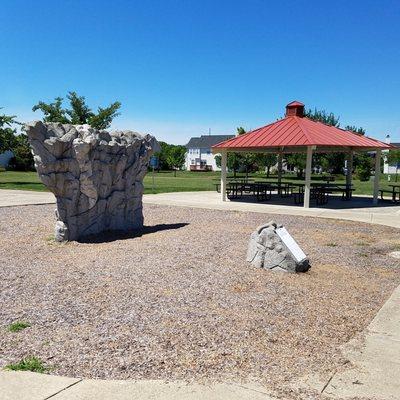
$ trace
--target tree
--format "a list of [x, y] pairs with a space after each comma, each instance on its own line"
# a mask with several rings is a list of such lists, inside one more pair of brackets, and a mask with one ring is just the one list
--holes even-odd
[[356, 168], [356, 172], [358, 177], [360, 181], [367, 181], [370, 179], [371, 173], [372, 160], [369, 156], [365, 156], [365, 157], [360, 158], [358, 164]]
[[[335, 174], [343, 173], [343, 168], [346, 157], [345, 153], [336, 152], [334, 153], [324, 153], [315, 155], [314, 159], [316, 163], [320, 165], [323, 169]], [[315, 121], [321, 122], [329, 126], [340, 127], [339, 118], [332, 113], [328, 113], [324, 110], [320, 110], [314, 109], [314, 112], [310, 108], [305, 114], [305, 116]], [[365, 130], [361, 127], [347, 125], [344, 129], [358, 134], [365, 135]], [[356, 156], [354, 160], [354, 164], [356, 167], [359, 163], [365, 166], [367, 163], [364, 159], [368, 155], [362, 154]]]
[[10, 168], [21, 171], [29, 171], [34, 170], [34, 161], [30, 146], [28, 140], [27, 134], [22, 133], [15, 137], [15, 143], [12, 150], [14, 155], [10, 162]]
[[20, 124], [15, 120], [16, 116], [8, 116], [4, 114], [0, 114], [0, 154], [8, 150], [12, 150], [15, 144], [15, 129], [12, 128], [13, 124]]
[[69, 110], [62, 108], [63, 98], [59, 97], [55, 98], [55, 101], [51, 103], [46, 103], [41, 101], [32, 108], [33, 111], [41, 110], [44, 115], [43, 120], [45, 122], [55, 122], [75, 124], [88, 124], [94, 128], [99, 130], [108, 128], [111, 124], [112, 120], [120, 114], [118, 111], [121, 107], [121, 103], [117, 101], [105, 108], [99, 107], [97, 113], [94, 113], [87, 104], [84, 96], [78, 96], [76, 92], [70, 91], [67, 96], [70, 106]]
[[[235, 156], [233, 160], [231, 160], [231, 162], [236, 163], [241, 167], [245, 169], [246, 177], [246, 181], [248, 178], [248, 174], [249, 172], [253, 167], [256, 161], [257, 157], [257, 155], [253, 153], [249, 153], [245, 152], [247, 153], [232, 153], [236, 155]], [[237, 130], [237, 134], [238, 136], [242, 135], [246, 133], [246, 130], [242, 127], [238, 127]]]
[[340, 125], [339, 121], [339, 117], [336, 117], [333, 113], [329, 113], [329, 114], [324, 110], [317, 110], [315, 107], [314, 111], [310, 109], [306, 111], [305, 110], [304, 116], [314, 121], [321, 122], [325, 124], [330, 126], [339, 127]]
[[267, 171], [266, 172], [267, 178], [269, 178], [271, 169], [277, 162], [277, 155], [273, 153], [258, 153], [260, 154], [256, 154], [255, 161], [258, 166], [259, 169], [264, 168], [266, 167]]
[[285, 156], [286, 162], [287, 164], [296, 168], [297, 172], [297, 176], [298, 178], [302, 178], [303, 177], [303, 173], [306, 166], [306, 155], [301, 153], [292, 153], [294, 154], [289, 154]]
[[177, 145], [176, 146], [172, 145], [169, 149], [166, 159], [167, 163], [168, 164], [170, 168], [174, 170], [174, 175], [176, 178], [176, 171], [177, 169], [181, 169], [185, 161], [185, 156], [186, 150], [185, 146]]
[[388, 154], [387, 155], [387, 161], [389, 165], [395, 165], [396, 167], [396, 183], [398, 179], [398, 172], [400, 164], [400, 150], [390, 150]]
[[347, 125], [345, 128], [345, 130], [353, 132], [357, 134], [364, 135], [365, 135], [366, 132], [365, 131], [362, 127], [351, 126]]
[[162, 151], [156, 153], [155, 155], [158, 159], [159, 169], [164, 170], [175, 170], [174, 174], [176, 177], [176, 170], [181, 169], [185, 161], [186, 148], [185, 146], [169, 144], [165, 142], [159, 142]]
[[[233, 171], [234, 174], [234, 178], [236, 178], [236, 175], [240, 167], [240, 153], [233, 153], [229, 152], [227, 155], [227, 167], [229, 171]], [[215, 156], [216, 166], [221, 169], [221, 155], [217, 155]]]
[[34, 112], [38, 110], [42, 111], [44, 115], [43, 120], [45, 122], [53, 122], [68, 123], [72, 122], [66, 117], [66, 110], [62, 109], [63, 98], [57, 97], [53, 103], [48, 104], [41, 101], [36, 105], [32, 109]]

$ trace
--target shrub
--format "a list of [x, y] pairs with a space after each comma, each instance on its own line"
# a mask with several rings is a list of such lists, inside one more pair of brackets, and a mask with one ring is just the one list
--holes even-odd
[[33, 356], [31, 357], [27, 357], [23, 359], [17, 363], [13, 364], [10, 364], [5, 367], [5, 369], [15, 371], [29, 371], [33, 372], [44, 373], [47, 369], [41, 360]]
[[21, 134], [16, 137], [16, 143], [12, 150], [15, 156], [10, 160], [9, 167], [11, 169], [19, 171], [30, 171], [34, 170], [34, 162], [29, 143], [26, 134]]
[[360, 181], [369, 181], [371, 174], [370, 167], [368, 166], [361, 166], [360, 164], [360, 166], [356, 168], [356, 170], [357, 176]]
[[18, 322], [13, 323], [8, 326], [8, 330], [11, 332], [18, 332], [26, 328], [30, 327], [30, 324], [25, 322], [20, 321], [16, 321]]

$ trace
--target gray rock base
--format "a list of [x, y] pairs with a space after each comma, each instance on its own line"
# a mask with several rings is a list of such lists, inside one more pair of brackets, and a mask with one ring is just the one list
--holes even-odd
[[310, 267], [308, 258], [298, 263], [289, 250], [278, 235], [275, 230], [280, 227], [274, 222], [272, 221], [259, 227], [252, 233], [250, 238], [246, 260], [254, 266], [258, 268], [262, 268], [285, 272], [306, 272]]
[[57, 123], [44, 123], [37, 121], [25, 126], [39, 176], [48, 189], [55, 194], [57, 202], [55, 236], [56, 241], [75, 240], [105, 231], [129, 231], [143, 227], [142, 199], [143, 189], [143, 179], [146, 173], [150, 157], [155, 151], [159, 151], [159, 145], [155, 138], [149, 135], [144, 136], [132, 131], [121, 131], [111, 132], [95, 130], [88, 125], [65, 125]]

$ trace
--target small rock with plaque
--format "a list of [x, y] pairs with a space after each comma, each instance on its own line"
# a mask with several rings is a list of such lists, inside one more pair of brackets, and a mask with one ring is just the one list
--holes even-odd
[[247, 261], [254, 266], [261, 268], [270, 269], [276, 271], [293, 272], [306, 272], [310, 267], [309, 260], [298, 244], [289, 233], [282, 225], [278, 226], [275, 222], [272, 221], [259, 227], [252, 233], [249, 244], [247, 255]]

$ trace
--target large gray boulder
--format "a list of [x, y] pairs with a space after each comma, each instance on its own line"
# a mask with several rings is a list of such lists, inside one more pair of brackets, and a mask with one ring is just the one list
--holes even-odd
[[275, 222], [272, 221], [264, 225], [260, 226], [252, 233], [250, 238], [246, 260], [254, 266], [260, 268], [268, 269], [276, 271], [291, 272], [306, 272], [310, 267], [308, 259], [293, 239], [283, 227], [282, 225], [278, 226]]
[[153, 153], [160, 150], [159, 144], [153, 136], [147, 135], [143, 136], [133, 131], [119, 131], [111, 132], [95, 130], [88, 125], [73, 125], [35, 121], [24, 126], [31, 146], [37, 171], [41, 180], [56, 197], [57, 202], [55, 235], [56, 241], [75, 240], [108, 230], [129, 231], [143, 227], [142, 199], [143, 189], [143, 179], [146, 173], [150, 157]]

